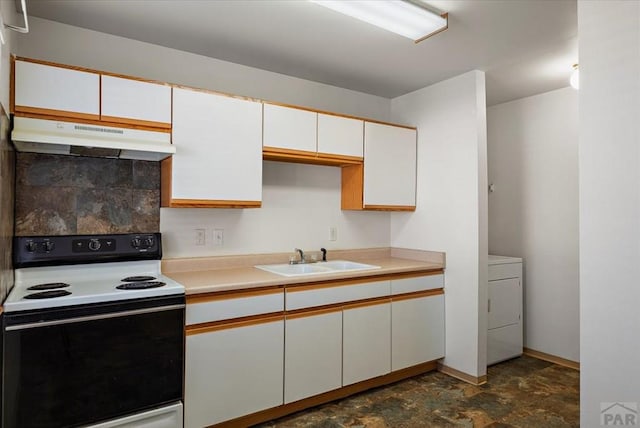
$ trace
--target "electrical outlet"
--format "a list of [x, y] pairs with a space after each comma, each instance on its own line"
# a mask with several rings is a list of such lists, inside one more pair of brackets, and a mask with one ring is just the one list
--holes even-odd
[[215, 247], [222, 247], [224, 243], [224, 229], [214, 229], [213, 234], [213, 242]]
[[336, 241], [337, 239], [337, 227], [334, 226], [329, 228], [329, 241]]
[[206, 243], [206, 229], [195, 229], [195, 245], [200, 246], [204, 246]]

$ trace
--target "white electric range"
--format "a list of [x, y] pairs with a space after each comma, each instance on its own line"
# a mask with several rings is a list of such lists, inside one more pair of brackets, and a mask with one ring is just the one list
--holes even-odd
[[[94, 427], [144, 426], [152, 422], [159, 427], [182, 427], [185, 295], [182, 285], [161, 274], [160, 261], [162, 254], [161, 234], [132, 234], [19, 237], [14, 240], [15, 285], [3, 305], [2, 354], [3, 374], [2, 427], [42, 426], [55, 427], [89, 426]], [[70, 402], [84, 404], [70, 406]]]

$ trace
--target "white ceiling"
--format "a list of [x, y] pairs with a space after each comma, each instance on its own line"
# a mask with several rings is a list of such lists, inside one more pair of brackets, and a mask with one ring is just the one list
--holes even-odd
[[577, 0], [434, 0], [428, 2], [430, 6], [449, 13], [449, 29], [418, 44], [409, 40], [304, 0], [84, 0], [28, 0], [27, 7], [29, 15], [268, 70], [389, 98], [398, 96], [474, 69], [487, 71], [487, 104], [491, 105], [567, 86], [572, 64], [577, 62]]

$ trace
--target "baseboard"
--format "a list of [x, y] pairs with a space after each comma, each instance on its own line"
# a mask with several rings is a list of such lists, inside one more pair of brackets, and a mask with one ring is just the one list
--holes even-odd
[[580, 371], [580, 363], [575, 361], [570, 360], [560, 357], [531, 349], [525, 347], [523, 350], [523, 354], [531, 357], [550, 362], [566, 367]]
[[487, 374], [479, 377], [470, 375], [461, 371], [452, 368], [438, 362], [438, 371], [465, 382], [475, 385], [481, 385], [487, 383]]

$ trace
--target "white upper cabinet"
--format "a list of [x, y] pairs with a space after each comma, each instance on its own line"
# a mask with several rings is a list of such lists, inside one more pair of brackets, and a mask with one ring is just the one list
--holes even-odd
[[417, 131], [412, 129], [369, 122], [365, 122], [364, 151], [364, 189], [363, 200], [364, 208], [373, 207], [416, 207], [416, 183]]
[[317, 113], [305, 110], [264, 103], [264, 132], [263, 143], [264, 147], [311, 152], [316, 152], [317, 148], [316, 134], [317, 120]]
[[171, 127], [171, 86], [125, 78], [103, 75], [101, 89], [102, 119], [115, 121], [124, 120], [136, 122], [151, 122], [157, 126]]
[[361, 120], [319, 113], [318, 114], [317, 136], [318, 140], [317, 149], [318, 153], [358, 157], [363, 157], [363, 140], [364, 122]]
[[241, 207], [243, 201], [261, 201], [262, 191], [262, 103], [216, 94], [179, 88], [174, 88], [173, 101], [173, 119], [172, 140], [177, 150], [171, 161], [171, 177], [166, 177], [166, 169], [163, 173], [163, 182], [169, 179], [171, 183], [171, 195], [163, 194], [163, 206], [234, 206]]
[[72, 117], [98, 119], [100, 114], [100, 74], [24, 61], [15, 60], [15, 111], [21, 112], [51, 114]]

